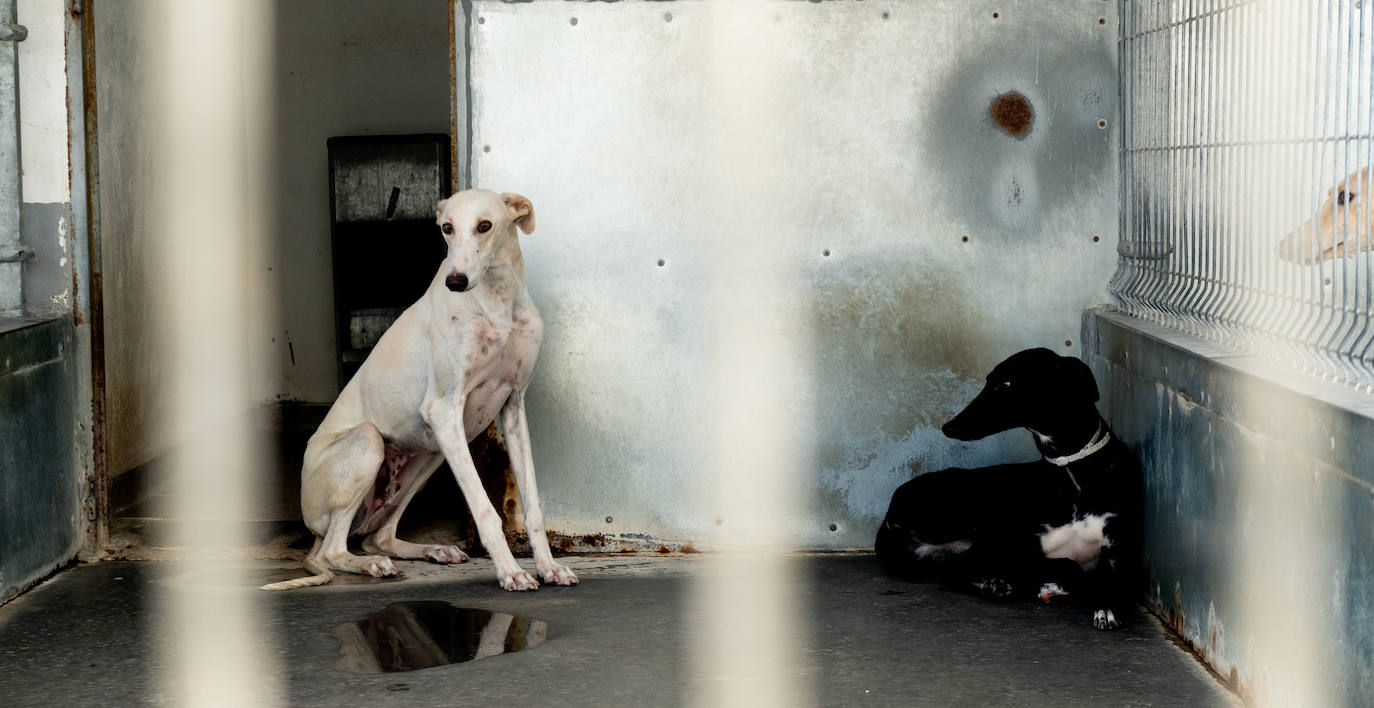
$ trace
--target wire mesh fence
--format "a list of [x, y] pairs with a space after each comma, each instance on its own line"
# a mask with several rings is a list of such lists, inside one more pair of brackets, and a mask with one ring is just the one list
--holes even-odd
[[1374, 145], [1374, 54], [1374, 0], [1123, 0], [1121, 10], [1120, 66], [1123, 105], [1121, 218], [1118, 269], [1110, 288], [1123, 311], [1245, 352], [1269, 355], [1302, 370], [1374, 393], [1374, 301], [1370, 198]]

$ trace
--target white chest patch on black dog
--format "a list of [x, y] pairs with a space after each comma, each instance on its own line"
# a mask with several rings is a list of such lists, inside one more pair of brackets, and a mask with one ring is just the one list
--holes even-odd
[[1074, 561], [1086, 570], [1092, 570], [1098, 563], [1102, 549], [1110, 547], [1111, 542], [1104, 532], [1107, 520], [1116, 514], [1110, 513], [1099, 515], [1086, 515], [1062, 526], [1047, 529], [1040, 536], [1042, 550], [1047, 558], [1066, 558]]

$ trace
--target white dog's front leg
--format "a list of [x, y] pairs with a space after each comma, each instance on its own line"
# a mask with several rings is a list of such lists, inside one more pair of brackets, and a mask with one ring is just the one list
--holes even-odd
[[515, 392], [501, 410], [499, 418], [502, 433], [505, 438], [512, 468], [517, 480], [523, 506], [525, 525], [538, 573], [546, 584], [572, 585], [580, 582], [572, 570], [554, 560], [547, 539], [537, 487], [522, 392]]
[[520, 568], [510, 550], [503, 533], [500, 518], [488, 498], [475, 468], [463, 431], [461, 414], [463, 401], [459, 399], [456, 409], [452, 404], [436, 400], [424, 408], [426, 418], [467, 502], [478, 530], [480, 540], [494, 562], [501, 587], [508, 590], [535, 590], [540, 585], [530, 574]]

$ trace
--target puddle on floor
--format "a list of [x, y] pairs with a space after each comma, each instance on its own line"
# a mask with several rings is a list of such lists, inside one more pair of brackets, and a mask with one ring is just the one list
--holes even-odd
[[440, 601], [411, 601], [393, 603], [361, 620], [337, 626], [330, 633], [340, 641], [340, 657], [335, 668], [364, 673], [386, 673], [410, 671], [481, 659], [531, 648], [543, 643], [547, 639], [548, 625], [544, 621], [487, 610], [462, 608]]

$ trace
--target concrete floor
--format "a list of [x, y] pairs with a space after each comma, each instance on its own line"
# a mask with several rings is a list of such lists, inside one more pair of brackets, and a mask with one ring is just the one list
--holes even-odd
[[[164, 658], [158, 651], [157, 629], [169, 620], [151, 604], [159, 589], [177, 579], [214, 593], [242, 593], [261, 603], [269, 643], [262, 648], [287, 700], [294, 704], [349, 705], [374, 702], [417, 705], [533, 704], [666, 706], [694, 703], [705, 685], [690, 672], [690, 644], [712, 610], [690, 600], [695, 578], [721, 560], [712, 556], [660, 557], [629, 555], [566, 557], [584, 581], [579, 586], [512, 595], [496, 588], [489, 561], [480, 558], [457, 568], [401, 562], [402, 580], [362, 580], [282, 593], [264, 593], [249, 585], [229, 586], [212, 571], [189, 577], [179, 562], [111, 562], [76, 566], [0, 609], [0, 681], [5, 705], [118, 705], [171, 702], [156, 678]], [[1190, 655], [1173, 646], [1154, 619], [1140, 611], [1124, 630], [1109, 633], [1092, 630], [1083, 609], [1069, 605], [997, 604], [929, 585], [915, 585], [883, 577], [872, 555], [790, 555], [799, 582], [793, 586], [799, 659], [785, 678], [802, 687], [814, 705], [987, 706], [1182, 706], [1239, 705]], [[397, 601], [435, 600], [518, 615], [548, 623], [547, 642], [520, 652], [405, 673], [364, 674], [339, 668], [342, 645], [332, 632]], [[300, 575], [299, 565], [277, 561], [246, 561], [253, 584]]]

